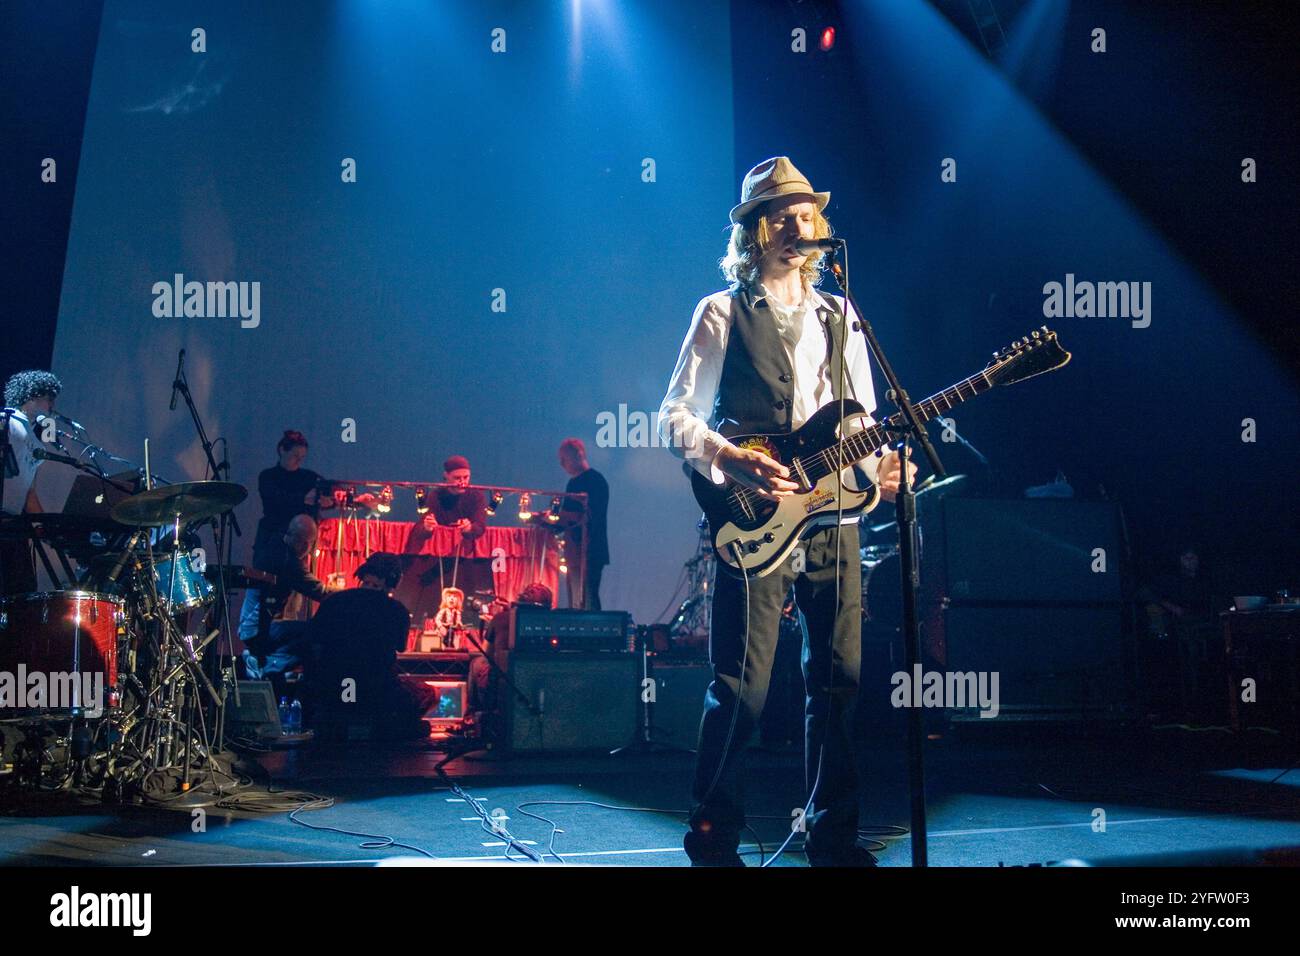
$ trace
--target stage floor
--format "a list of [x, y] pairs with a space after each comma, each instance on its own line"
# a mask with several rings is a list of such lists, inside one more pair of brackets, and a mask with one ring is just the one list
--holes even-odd
[[[1274, 737], [1173, 729], [1089, 737], [1025, 726], [990, 734], [976, 726], [927, 745], [930, 863], [937, 866], [1025, 866], [1073, 858], [1100, 859], [1166, 853], [1300, 845], [1300, 770], [1292, 769], [1296, 757]], [[421, 745], [362, 746], [272, 754], [257, 759], [268, 774], [240, 798], [266, 800], [268, 786], [333, 798], [333, 806], [296, 815], [206, 809], [206, 832], [196, 832], [192, 811], [151, 807], [112, 808], [50, 796], [37, 805], [5, 808], [0, 820], [0, 865], [373, 865], [407, 858], [456, 864], [507, 863], [502, 842], [432, 768], [444, 756]], [[691, 766], [689, 754], [661, 753], [587, 757], [534, 756], [505, 759], [460, 758], [445, 767], [450, 779], [547, 865], [680, 866], [689, 863], [682, 850]], [[748, 782], [752, 827], [742, 851], [751, 866], [788, 835], [792, 812], [804, 802], [801, 762], [794, 752], [753, 751]], [[884, 866], [909, 865], [907, 764], [900, 745], [873, 746], [865, 755], [869, 779], [861, 820], [863, 828], [881, 828], [879, 858]], [[804, 866], [803, 854], [789, 850], [776, 865]], [[513, 865], [537, 865], [512, 850]], [[361, 846], [387, 840], [408, 846]]]

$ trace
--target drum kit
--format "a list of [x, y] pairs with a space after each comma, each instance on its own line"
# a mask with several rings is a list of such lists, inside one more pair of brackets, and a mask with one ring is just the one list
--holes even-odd
[[[227, 481], [197, 481], [149, 488], [119, 500], [105, 517], [38, 514], [0, 517], [0, 537], [37, 541], [58, 557], [69, 583], [63, 588], [0, 599], [0, 754], [6, 732], [12, 734], [12, 770], [0, 776], [0, 787], [24, 791], [101, 790], [105, 802], [174, 798], [197, 792], [193, 776], [220, 772], [211, 758], [220, 751], [226, 687], [234, 676], [206, 652], [221, 630], [213, 621], [224, 616], [224, 591], [229, 583], [219, 567], [207, 568], [196, 530], [230, 511], [248, 495], [244, 486]], [[26, 687], [11, 683], [12, 699], [4, 699], [4, 675], [25, 677]], [[54, 567], [39, 546], [37, 550], [55, 582]], [[32, 685], [44, 688], [38, 696], [27, 692]], [[83, 568], [74, 572], [69, 557]]]

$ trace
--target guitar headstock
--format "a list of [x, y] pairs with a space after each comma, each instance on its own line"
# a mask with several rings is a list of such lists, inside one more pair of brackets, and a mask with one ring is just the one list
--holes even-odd
[[994, 354], [992, 359], [985, 369], [985, 375], [995, 385], [1009, 385], [1060, 368], [1069, 362], [1072, 354], [1062, 348], [1055, 332], [1044, 326], [1029, 335], [1017, 340]]

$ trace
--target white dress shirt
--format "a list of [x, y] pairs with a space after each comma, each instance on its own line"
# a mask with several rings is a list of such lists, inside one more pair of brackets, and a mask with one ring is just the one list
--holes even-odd
[[4, 484], [3, 501], [0, 505], [0, 510], [15, 515], [23, 513], [28, 493], [31, 488], [37, 471], [42, 462], [34, 457], [34, 450], [45, 448], [31, 424], [22, 412], [15, 411], [9, 418], [9, 438], [18, 472], [16, 476], [7, 478]]
[[[725, 290], [706, 297], [698, 303], [659, 414], [659, 435], [672, 451], [717, 484], [724, 480], [721, 471], [713, 464], [720, 449], [732, 443], [708, 426], [717, 394], [731, 326], [731, 297]], [[760, 285], [753, 301], [765, 298], [793, 367], [791, 429], [799, 428], [822, 406], [832, 401], [830, 357], [824, 328], [815, 311], [826, 302], [822, 294], [808, 286], [799, 305], [786, 305]], [[857, 400], [870, 414], [877, 407], [866, 345], [861, 334], [852, 330], [852, 309], [846, 316], [845, 371], [849, 384], [844, 397]], [[874, 482], [880, 458], [872, 456], [858, 465]], [[846, 307], [842, 296], [833, 296], [843, 314]]]

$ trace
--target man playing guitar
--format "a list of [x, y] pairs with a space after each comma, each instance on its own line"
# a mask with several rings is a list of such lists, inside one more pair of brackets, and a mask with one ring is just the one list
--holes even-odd
[[[732, 235], [722, 269], [731, 286], [699, 301], [660, 412], [660, 432], [667, 446], [715, 484], [729, 478], [772, 502], [799, 489], [788, 468], [756, 447], [736, 447], [718, 431], [726, 422], [736, 425], [734, 433], [786, 433], [798, 428], [821, 407], [839, 399], [843, 390], [872, 413], [876, 405], [865, 342], [846, 325], [844, 299], [816, 291], [822, 257], [800, 255], [793, 246], [798, 240], [829, 237], [830, 227], [822, 212], [831, 194], [818, 193], [785, 156], [755, 165], [744, 178], [740, 204], [731, 210]], [[741, 788], [742, 754], [764, 707], [786, 593], [793, 584], [805, 627], [804, 672], [807, 690], [805, 764], [810, 800], [806, 815], [806, 848], [810, 865], [872, 866], [876, 859], [858, 844], [858, 780], [851, 738], [860, 667], [860, 570], [856, 516], [818, 531], [772, 573], [749, 579], [719, 572], [713, 598], [710, 656], [715, 675], [705, 697], [693, 791], [695, 806], [684, 846], [694, 865], [742, 865], [737, 850], [745, 819]], [[889, 501], [899, 487], [900, 461], [893, 452], [864, 460], [859, 467]]]

